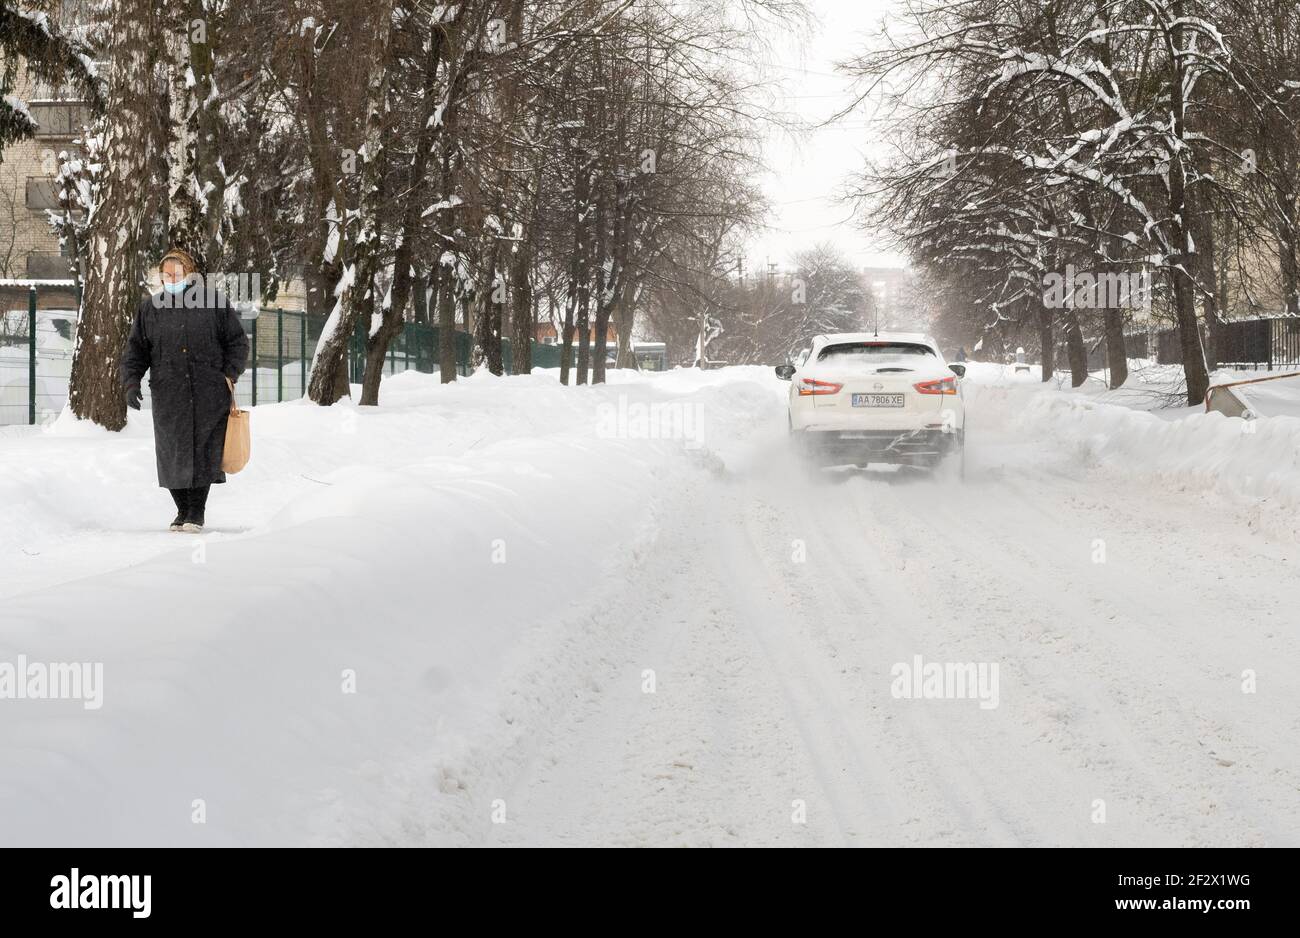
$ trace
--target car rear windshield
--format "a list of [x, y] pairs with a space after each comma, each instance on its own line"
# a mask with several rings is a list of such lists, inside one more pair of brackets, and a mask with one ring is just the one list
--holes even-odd
[[895, 364], [906, 367], [920, 364], [922, 359], [937, 357], [933, 349], [921, 344], [893, 342], [862, 342], [829, 345], [818, 354], [818, 361], [834, 365], [866, 365], [874, 367]]

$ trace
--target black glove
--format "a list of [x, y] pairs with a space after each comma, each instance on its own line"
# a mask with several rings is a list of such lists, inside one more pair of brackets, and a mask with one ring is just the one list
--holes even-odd
[[126, 387], [126, 398], [127, 406], [136, 410], [141, 410], [142, 394], [139, 384], [133, 384]]

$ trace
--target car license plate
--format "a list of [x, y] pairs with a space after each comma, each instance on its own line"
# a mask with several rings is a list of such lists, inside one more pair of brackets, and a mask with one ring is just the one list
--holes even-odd
[[852, 394], [851, 405], [855, 407], [875, 407], [900, 408], [904, 406], [904, 394]]

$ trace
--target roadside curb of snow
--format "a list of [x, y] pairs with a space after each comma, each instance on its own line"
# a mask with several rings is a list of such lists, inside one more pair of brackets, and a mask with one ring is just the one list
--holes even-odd
[[1016, 425], [1028, 435], [1052, 437], [1074, 447], [1084, 467], [1154, 479], [1172, 490], [1219, 495], [1256, 512], [1256, 519], [1272, 532], [1300, 539], [1300, 524], [1295, 520], [1300, 507], [1300, 419], [1288, 417], [1262, 418], [1249, 422], [1215, 413], [1194, 413], [1180, 419], [1166, 420], [1145, 412], [1084, 399], [1069, 393], [1048, 390], [1028, 396]]

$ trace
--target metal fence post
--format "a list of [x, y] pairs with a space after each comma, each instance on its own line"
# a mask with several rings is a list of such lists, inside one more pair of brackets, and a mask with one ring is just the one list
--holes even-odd
[[277, 402], [283, 402], [283, 311], [277, 307], [276, 309], [277, 323]]
[[29, 289], [28, 301], [29, 335], [29, 424], [34, 425], [36, 421], [36, 412], [37, 352], [37, 291], [33, 284]]
[[258, 322], [262, 310], [257, 309], [252, 323], [251, 334], [252, 360], [251, 375], [251, 406], [255, 407], [257, 403], [258, 378], [257, 374], [258, 368]]

